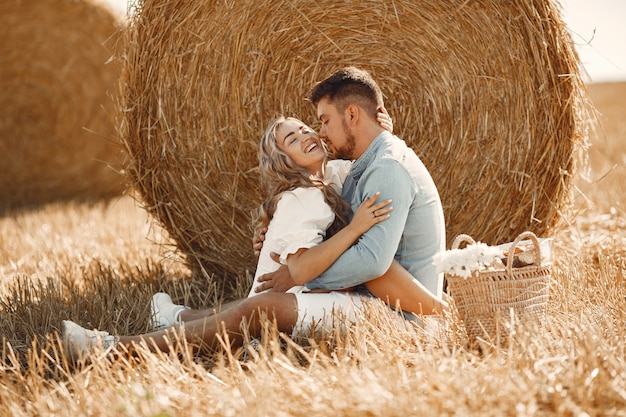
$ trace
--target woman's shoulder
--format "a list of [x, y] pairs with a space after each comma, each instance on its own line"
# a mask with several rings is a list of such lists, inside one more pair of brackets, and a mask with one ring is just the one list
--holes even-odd
[[322, 192], [319, 188], [315, 187], [299, 187], [292, 190], [285, 191], [280, 195], [279, 203], [288, 204], [295, 204], [297, 203], [305, 205], [320, 201], [324, 204], [324, 197]]
[[283, 192], [277, 204], [275, 213], [274, 213], [272, 222], [277, 222], [288, 225], [285, 227], [294, 227], [300, 222], [323, 220], [325, 222], [328, 218], [332, 222], [333, 213], [326, 201], [321, 190], [315, 187], [302, 187]]
[[352, 166], [352, 161], [348, 160], [332, 160], [327, 163], [325, 171], [325, 181], [333, 187], [338, 194], [341, 194], [341, 190], [346, 178], [349, 171]]
[[333, 160], [331, 160], [327, 162], [326, 169], [327, 174], [329, 170], [332, 172], [347, 172], [351, 168], [353, 161], [349, 160], [337, 159]]

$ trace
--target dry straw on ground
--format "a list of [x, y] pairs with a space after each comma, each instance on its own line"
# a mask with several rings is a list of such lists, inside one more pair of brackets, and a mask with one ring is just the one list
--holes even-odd
[[38, 203], [81, 196], [97, 197], [118, 194], [125, 188], [125, 178], [109, 165], [119, 165], [121, 146], [115, 139], [114, 95], [119, 69], [118, 63], [106, 63], [112, 53], [103, 44], [119, 30], [119, 22], [108, 9], [89, 0], [56, 0], [43, 2], [34, 0], [3, 0], [0, 6], [0, 129], [0, 158], [2, 165], [0, 176], [0, 205], [7, 206]]
[[0, 415], [20, 417], [66, 415], [81, 417], [130, 415], [135, 416], [278, 415], [301, 416], [512, 416], [626, 416], [626, 363], [625, 359], [626, 301], [626, 147], [623, 112], [626, 107], [626, 84], [589, 86], [594, 102], [605, 117], [607, 137], [597, 137], [590, 150], [592, 184], [577, 178], [576, 183], [586, 194], [574, 201], [581, 214], [555, 236], [555, 260], [546, 327], [537, 332], [518, 327], [507, 347], [471, 349], [462, 328], [451, 322], [450, 344], [390, 324], [388, 315], [376, 310], [351, 328], [345, 337], [334, 335], [300, 345], [276, 333], [262, 339], [260, 354], [238, 362], [229, 351], [198, 357], [190, 355], [185, 345], [173, 354], [152, 354], [140, 348], [138, 357], [106, 360], [98, 353], [83, 367], [70, 366], [57, 340], [60, 321], [70, 318], [84, 325], [122, 334], [143, 332], [148, 324], [148, 300], [154, 291], [165, 290], [182, 303], [200, 308], [214, 307], [216, 294], [205, 285], [192, 286], [177, 277], [189, 273], [179, 262], [164, 262], [159, 246], [146, 239], [147, 215], [127, 195], [113, 204], [58, 203], [0, 219], [0, 242], [0, 333], [3, 337], [0, 358]]
[[445, 210], [449, 241], [462, 232], [490, 244], [513, 240], [521, 231], [530, 230], [541, 236], [551, 235], [567, 204], [577, 157], [585, 147], [587, 101], [575, 52], [556, 2], [542, 0], [512, 1], [372, 1], [350, 2], [270, 1], [204, 2], [161, 0], [139, 1], [125, 40], [128, 47], [123, 57], [122, 94], [124, 117], [120, 132], [130, 154], [128, 171], [146, 206], [173, 237], [195, 273], [237, 274], [254, 267], [248, 227], [250, 211], [264, 198], [257, 181], [257, 142], [268, 121], [279, 112], [313, 122], [314, 112], [302, 98], [313, 84], [341, 66], [352, 65], [367, 69], [380, 83], [398, 135], [413, 147], [431, 171], [440, 190]]

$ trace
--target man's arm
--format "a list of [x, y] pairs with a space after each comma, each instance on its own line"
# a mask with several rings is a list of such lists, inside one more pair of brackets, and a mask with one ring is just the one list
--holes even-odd
[[357, 211], [349, 224], [329, 238], [317, 245], [309, 248], [302, 248], [286, 257], [286, 262], [294, 282], [300, 285], [305, 284], [325, 271], [337, 258], [357, 241], [361, 235], [375, 225], [385, 221], [390, 217], [388, 213], [393, 209], [387, 206], [392, 202], [388, 200], [375, 203], [380, 193], [375, 193], [370, 197], [366, 198]]
[[388, 220], [374, 226], [361, 237], [358, 242], [342, 254], [323, 274], [307, 283], [307, 288], [314, 289], [334, 290], [358, 285], [383, 275], [389, 268], [397, 251], [404, 229], [411, 205], [414, 199], [415, 187], [407, 171], [397, 162], [393, 160], [384, 160], [376, 163], [359, 181], [356, 187], [355, 196], [360, 201], [364, 196], [371, 195], [377, 191], [381, 192], [380, 199], [393, 201], [393, 214]]
[[[355, 243], [359, 237], [373, 226], [389, 219], [389, 213], [393, 208], [388, 206], [392, 202], [388, 200], [375, 203], [380, 193], [375, 193], [370, 197], [365, 199], [356, 212], [352, 220], [348, 225], [328, 239], [314, 246], [308, 245], [286, 255], [285, 260], [288, 270], [282, 267], [277, 271], [262, 276], [256, 279], [261, 283], [254, 291], [259, 292], [272, 288], [273, 291], [283, 291], [294, 285], [301, 285], [316, 277], [329, 267], [341, 254]], [[272, 258], [277, 262], [281, 262], [280, 256], [273, 254]]]

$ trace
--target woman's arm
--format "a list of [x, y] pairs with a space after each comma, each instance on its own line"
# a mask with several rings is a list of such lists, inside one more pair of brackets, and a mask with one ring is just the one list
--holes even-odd
[[376, 193], [375, 195], [365, 200], [359, 207], [350, 223], [330, 238], [311, 248], [302, 248], [287, 257], [287, 265], [293, 281], [297, 284], [302, 285], [316, 277], [324, 271], [346, 250], [356, 242], [360, 236], [373, 226], [389, 218], [389, 213], [393, 208], [389, 206], [390, 200], [374, 204], [380, 193]]
[[403, 267], [394, 259], [389, 269], [383, 276], [366, 282], [365, 284], [369, 291], [375, 296], [393, 306], [399, 305], [402, 310], [421, 315], [442, 314], [448, 307], [448, 302], [438, 298], [429, 291]]

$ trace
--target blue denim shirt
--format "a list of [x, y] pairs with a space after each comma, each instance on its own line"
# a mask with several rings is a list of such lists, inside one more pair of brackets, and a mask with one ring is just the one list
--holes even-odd
[[394, 258], [429, 290], [437, 296], [442, 296], [443, 274], [437, 274], [432, 260], [436, 253], [445, 250], [445, 221], [439, 194], [430, 174], [414, 151], [402, 140], [385, 130], [379, 134], [361, 157], [354, 162], [343, 186], [342, 196], [355, 211], [366, 197], [380, 191], [379, 201], [391, 199], [393, 208], [390, 218], [374, 226], [367, 232], [332, 265], [322, 274], [305, 285], [310, 289], [336, 290], [361, 284], [385, 274]]

